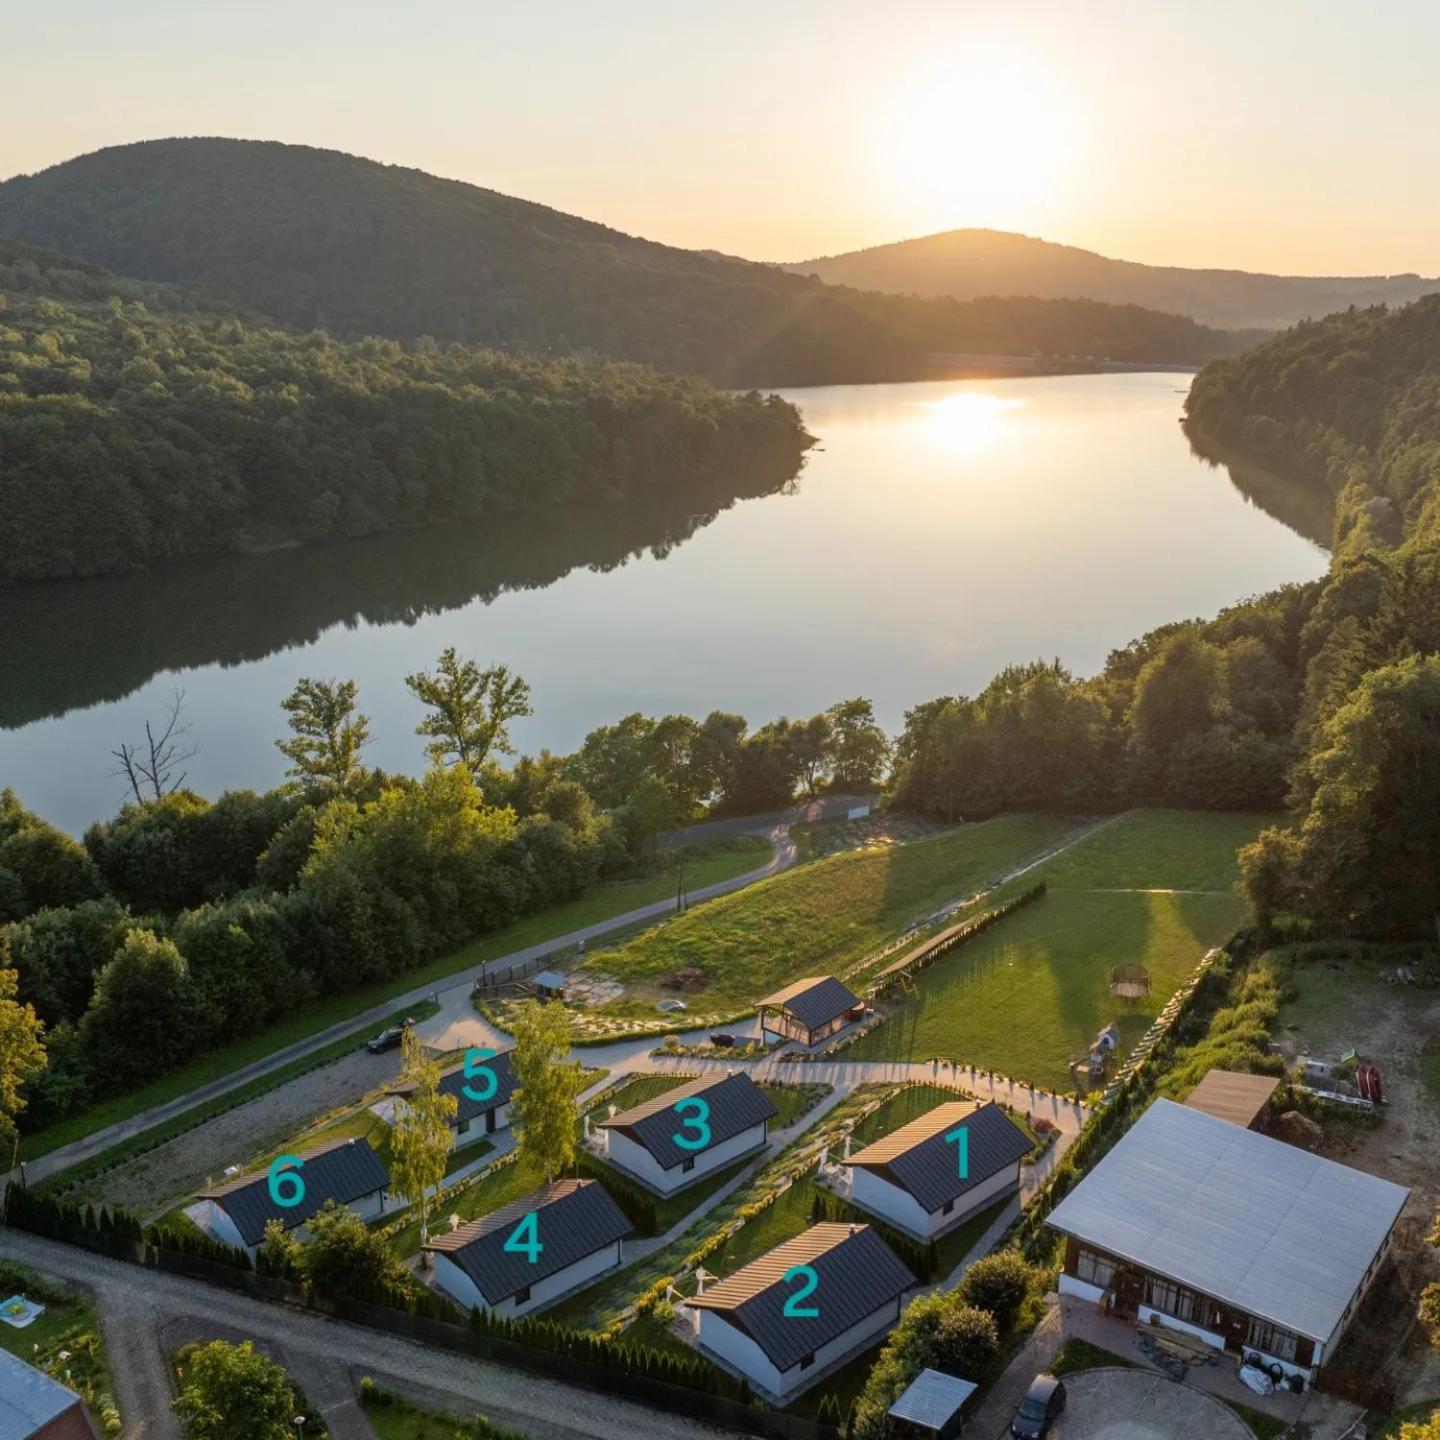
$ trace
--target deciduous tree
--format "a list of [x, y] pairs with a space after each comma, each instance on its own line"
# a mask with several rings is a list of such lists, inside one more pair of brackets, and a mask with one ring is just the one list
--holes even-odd
[[296, 1395], [283, 1368], [254, 1351], [252, 1341], [236, 1345], [217, 1340], [190, 1350], [184, 1358], [184, 1381], [172, 1408], [181, 1421], [187, 1440], [295, 1440]]
[[278, 749], [292, 762], [286, 772], [301, 787], [319, 783], [343, 790], [352, 788], [364, 774], [358, 754], [369, 741], [369, 720], [356, 710], [357, 690], [356, 681], [317, 680], [304, 676], [281, 705], [289, 717], [292, 739], [275, 741]]
[[459, 764], [476, 777], [492, 751], [512, 753], [508, 730], [509, 721], [532, 714], [528, 684], [502, 664], [481, 669], [472, 659], [461, 660], [453, 647], [447, 647], [438, 658], [436, 674], [421, 671], [406, 678], [406, 686], [429, 711], [415, 732], [432, 740], [426, 751], [438, 765]]
[[518, 1161], [532, 1176], [550, 1181], [570, 1167], [575, 1157], [575, 1101], [585, 1084], [580, 1066], [568, 1060], [572, 1040], [571, 1021], [562, 1004], [527, 1001], [518, 1007], [512, 1027], [515, 1044], [510, 1063], [518, 1085], [512, 1108], [518, 1133]]
[[454, 1138], [450, 1126], [458, 1111], [458, 1098], [440, 1092], [441, 1070], [413, 1029], [407, 1029], [402, 1036], [403, 1065], [399, 1084], [408, 1092], [397, 1103], [391, 1141], [393, 1160], [390, 1172], [392, 1190], [419, 1210], [422, 1246], [428, 1238], [428, 1215], [433, 1191], [443, 1181]]

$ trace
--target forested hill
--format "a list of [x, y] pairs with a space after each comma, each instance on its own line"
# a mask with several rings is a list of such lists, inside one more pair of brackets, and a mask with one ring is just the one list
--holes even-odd
[[981, 229], [961, 229], [797, 263], [786, 268], [832, 283], [898, 293], [966, 299], [993, 294], [1082, 297], [1191, 315], [1204, 324], [1236, 328], [1274, 329], [1355, 305], [1403, 304], [1440, 289], [1440, 281], [1413, 275], [1353, 277], [1284, 276], [1233, 270], [1151, 265], [1110, 258], [1088, 250], [1014, 233]]
[[835, 288], [781, 269], [653, 243], [532, 203], [416, 171], [307, 147], [222, 139], [175, 139], [110, 148], [0, 185], [0, 233], [84, 257], [123, 275], [192, 284], [289, 324], [354, 338], [373, 334], [492, 345], [541, 355], [598, 353], [733, 385], [775, 385], [918, 378], [932, 373], [932, 352], [1105, 356], [1116, 360], [1196, 363], [1240, 349], [1240, 339], [1176, 315], [1073, 299], [927, 300]]
[[726, 475], [796, 471], [808, 441], [795, 408], [773, 397], [723, 395], [703, 381], [665, 376], [634, 365], [527, 359], [461, 347], [378, 339], [349, 343], [267, 327], [166, 288], [116, 279], [90, 267], [0, 240], [0, 583], [133, 570], [185, 556], [350, 537], [452, 519], [484, 520], [610, 501], [642, 506], [688, 493], [706, 510], [726, 502]]

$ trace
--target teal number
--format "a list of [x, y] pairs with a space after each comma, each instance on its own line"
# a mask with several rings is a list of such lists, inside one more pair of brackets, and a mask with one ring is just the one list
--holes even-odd
[[708, 1121], [710, 1112], [708, 1103], [700, 1097], [688, 1097], [676, 1103], [673, 1107], [677, 1114], [684, 1114], [688, 1108], [695, 1113], [684, 1119], [683, 1129], [697, 1132], [693, 1139], [678, 1132], [672, 1136], [673, 1142], [682, 1149], [696, 1151], [706, 1148], [711, 1142], [712, 1134]]
[[496, 1055], [494, 1048], [471, 1048], [466, 1051], [464, 1066], [464, 1076], [467, 1080], [479, 1078], [485, 1083], [485, 1089], [478, 1091], [465, 1084], [461, 1092], [469, 1099], [476, 1102], [484, 1102], [493, 1098], [497, 1092], [499, 1083], [496, 1074], [484, 1063]]
[[965, 1126], [961, 1125], [944, 1135], [945, 1142], [956, 1143], [958, 1152], [958, 1178], [964, 1180], [968, 1178], [968, 1132]]
[[804, 1265], [797, 1265], [789, 1268], [782, 1277], [784, 1284], [796, 1279], [803, 1279], [806, 1283], [789, 1296], [782, 1311], [783, 1316], [789, 1318], [818, 1318], [819, 1314], [818, 1308], [800, 1306], [799, 1302], [814, 1293], [818, 1286], [818, 1274], [812, 1266]]
[[291, 1153], [276, 1158], [270, 1166], [267, 1179], [270, 1198], [278, 1207], [291, 1208], [301, 1203], [305, 1193], [304, 1181], [297, 1171], [305, 1164], [301, 1158]]
[[539, 1255], [544, 1248], [538, 1237], [538, 1216], [532, 1211], [520, 1223], [507, 1239], [502, 1247], [504, 1251], [525, 1254], [531, 1264], [537, 1263]]

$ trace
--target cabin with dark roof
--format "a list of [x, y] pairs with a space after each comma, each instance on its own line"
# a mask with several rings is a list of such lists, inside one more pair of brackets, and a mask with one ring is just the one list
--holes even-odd
[[960, 1101], [940, 1105], [845, 1159], [850, 1169], [850, 1198], [853, 1203], [920, 1239], [931, 1239], [1019, 1190], [1021, 1161], [1034, 1147], [1031, 1139], [998, 1104]]
[[4, 1349], [0, 1349], [0, 1440], [95, 1440], [96, 1431], [80, 1396], [53, 1378]]
[[[219, 1241], [245, 1249], [253, 1259], [269, 1221], [278, 1219], [285, 1230], [304, 1238], [306, 1224], [331, 1200], [368, 1221], [384, 1214], [388, 1201], [388, 1173], [379, 1157], [364, 1138], [349, 1138], [299, 1152], [300, 1165], [288, 1167], [280, 1173], [297, 1176], [304, 1187], [297, 1204], [281, 1206], [271, 1194], [269, 1168], [243, 1175], [202, 1192], [196, 1205], [187, 1210], [196, 1223]], [[289, 1182], [277, 1188], [287, 1198], [293, 1187]]]
[[797, 981], [756, 1003], [764, 1039], [768, 1042], [792, 1040], [809, 1047], [820, 1043], [864, 1016], [865, 1003], [839, 980], [832, 977], [810, 977]]
[[[476, 1100], [468, 1091], [483, 1094], [489, 1087], [477, 1072], [466, 1077], [463, 1063], [442, 1073], [439, 1089], [441, 1094], [454, 1096], [457, 1101], [457, 1112], [450, 1125], [456, 1148], [510, 1127], [512, 1112], [512, 1103], [517, 1086], [512, 1064], [513, 1051], [503, 1051], [484, 1062], [484, 1067], [495, 1076], [495, 1090], [483, 1100]], [[396, 1085], [386, 1092], [402, 1104], [413, 1087]]]
[[786, 1402], [878, 1341], [898, 1320], [903, 1298], [918, 1282], [871, 1226], [825, 1222], [782, 1244], [684, 1303], [699, 1315], [697, 1345], [728, 1370], [741, 1375], [768, 1398]]
[[768, 1141], [768, 1123], [778, 1112], [768, 1096], [745, 1072], [727, 1074], [713, 1073], [677, 1087], [645, 1103], [598, 1122], [608, 1162], [662, 1197], [678, 1192], [727, 1165], [763, 1149]]
[[[463, 1306], [506, 1318], [533, 1315], [621, 1264], [621, 1241], [634, 1229], [602, 1184], [588, 1179], [568, 1179], [544, 1185], [539, 1190], [447, 1234], [432, 1235], [423, 1249], [434, 1259], [434, 1284]], [[521, 1230], [529, 1216], [534, 1216], [534, 1227]]]

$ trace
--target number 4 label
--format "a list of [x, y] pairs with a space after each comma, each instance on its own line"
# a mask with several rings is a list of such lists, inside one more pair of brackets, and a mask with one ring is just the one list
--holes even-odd
[[536, 1213], [532, 1212], [526, 1215], [504, 1243], [503, 1250], [507, 1252], [525, 1254], [530, 1263], [538, 1263], [538, 1258], [544, 1247], [538, 1237], [538, 1218]]

